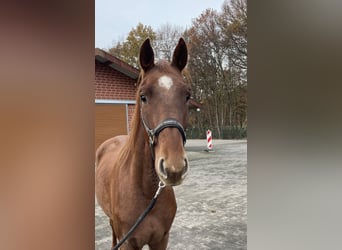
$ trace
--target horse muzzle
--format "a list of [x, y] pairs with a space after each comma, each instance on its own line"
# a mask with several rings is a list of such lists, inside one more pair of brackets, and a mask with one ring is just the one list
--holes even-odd
[[158, 161], [157, 173], [162, 182], [168, 185], [174, 186], [179, 185], [182, 183], [185, 178], [187, 174], [189, 169], [189, 165], [187, 157], [185, 157], [182, 159], [175, 161], [168, 161], [168, 160], [161, 157]]

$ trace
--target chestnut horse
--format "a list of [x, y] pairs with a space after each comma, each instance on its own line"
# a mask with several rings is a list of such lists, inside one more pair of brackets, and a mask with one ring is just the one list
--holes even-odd
[[141, 249], [145, 245], [157, 250], [166, 249], [171, 226], [175, 216], [177, 207], [174, 192], [172, 186], [181, 184], [188, 170], [188, 160], [184, 149], [185, 137], [184, 128], [186, 124], [188, 111], [188, 103], [190, 96], [190, 87], [185, 83], [181, 73], [187, 62], [187, 46], [181, 37], [174, 51], [171, 63], [162, 60], [154, 64], [154, 53], [149, 39], [145, 40], [140, 49], [139, 59], [142, 70], [138, 80], [139, 84], [136, 97], [136, 105], [130, 134], [126, 136], [119, 136], [109, 139], [99, 146], [96, 152], [96, 177], [95, 184], [97, 201], [110, 220], [113, 236], [113, 246], [117, 245], [117, 240], [121, 240], [150, 203], [157, 189], [160, 181], [165, 185], [154, 207], [130, 237], [119, 249]]

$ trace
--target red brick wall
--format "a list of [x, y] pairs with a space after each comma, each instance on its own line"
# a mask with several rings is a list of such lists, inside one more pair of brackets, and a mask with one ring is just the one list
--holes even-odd
[[108, 66], [102, 64], [95, 60], [95, 99], [102, 99], [125, 100], [135, 100], [136, 86], [135, 87], [136, 80], [135, 80]]

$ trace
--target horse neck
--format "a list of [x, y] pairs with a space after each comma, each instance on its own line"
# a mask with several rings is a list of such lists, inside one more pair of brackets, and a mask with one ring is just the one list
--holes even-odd
[[141, 124], [136, 135], [135, 144], [134, 148], [131, 153], [130, 157], [131, 157], [132, 161], [131, 168], [133, 181], [138, 187], [142, 189], [143, 193], [149, 196], [153, 195], [156, 190], [158, 186], [159, 179], [156, 174], [154, 166], [154, 162], [152, 158], [151, 150], [148, 142], [146, 138], [145, 130]]

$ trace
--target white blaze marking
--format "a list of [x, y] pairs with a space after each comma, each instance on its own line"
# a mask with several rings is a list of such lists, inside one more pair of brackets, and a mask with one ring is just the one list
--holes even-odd
[[168, 90], [172, 87], [173, 83], [172, 79], [170, 77], [166, 76], [163, 76], [159, 78], [158, 82], [159, 86], [164, 88]]

